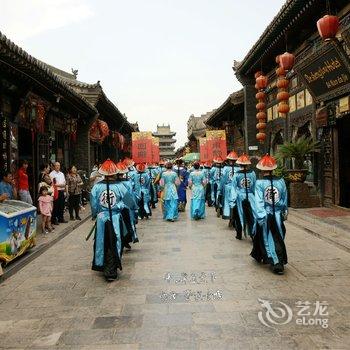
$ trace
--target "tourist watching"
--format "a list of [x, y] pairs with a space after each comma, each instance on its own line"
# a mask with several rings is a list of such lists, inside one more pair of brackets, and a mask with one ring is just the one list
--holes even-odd
[[56, 225], [60, 223], [68, 223], [64, 219], [65, 194], [66, 190], [66, 182], [64, 174], [60, 171], [61, 167], [59, 162], [54, 163], [54, 170], [50, 174], [54, 187], [57, 191], [57, 198], [54, 197], [53, 209], [52, 216], [52, 223]]
[[17, 191], [13, 177], [12, 173], [10, 171], [6, 171], [3, 176], [3, 178], [1, 182], [0, 183], [0, 196], [4, 195], [5, 194], [6, 195], [6, 199], [16, 199], [17, 197]]
[[21, 166], [18, 171], [18, 189], [19, 199], [22, 201], [32, 205], [33, 203], [32, 198], [29, 191], [29, 183], [27, 171], [28, 167], [28, 162], [27, 160], [23, 160], [21, 164]]

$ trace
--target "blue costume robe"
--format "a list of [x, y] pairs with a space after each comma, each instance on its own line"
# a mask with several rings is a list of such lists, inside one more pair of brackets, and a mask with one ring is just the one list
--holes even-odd
[[211, 168], [207, 167], [204, 167], [203, 172], [204, 175], [206, 179], [207, 185], [206, 183], [205, 194], [205, 198], [207, 202], [208, 206], [210, 206], [212, 205], [211, 198], [211, 189], [210, 176], [210, 172]]
[[236, 166], [226, 165], [223, 169], [220, 185], [219, 191], [222, 197], [222, 205], [223, 209], [222, 218], [225, 219], [230, 219], [230, 208], [230, 202], [232, 203], [231, 190], [232, 192], [232, 183], [234, 176], [240, 169], [240, 168]]
[[211, 194], [211, 200], [213, 204], [216, 208], [217, 210], [221, 210], [222, 207], [220, 189], [220, 185], [222, 176], [223, 168], [220, 166], [214, 166], [210, 171]]
[[[108, 203], [107, 188], [107, 182], [104, 180], [92, 186], [90, 202], [92, 213], [92, 218], [96, 218], [96, 227], [94, 247], [94, 255], [92, 265], [93, 270], [103, 271], [107, 268], [112, 275], [116, 278], [116, 268], [122, 269], [121, 262], [123, 247], [123, 239], [127, 230], [123, 220], [122, 211], [127, 208], [127, 205], [131, 206], [133, 200], [125, 186], [119, 181], [111, 181], [109, 184], [109, 200], [111, 208], [112, 220], [112, 229], [111, 226], [111, 220]], [[104, 256], [107, 248], [114, 256], [116, 266], [108, 266], [110, 260]]]
[[[236, 187], [237, 196], [236, 203], [242, 229], [244, 230], [244, 233], [253, 236], [255, 232], [256, 221], [255, 218], [255, 197], [254, 190], [255, 192], [256, 175], [253, 170], [249, 170], [246, 172], [243, 170], [239, 170], [235, 175], [234, 180], [232, 185]], [[237, 232], [239, 238], [241, 236], [241, 232]]]
[[280, 264], [282, 265], [287, 263], [287, 255], [284, 240], [286, 231], [285, 230], [284, 221], [288, 213], [287, 198], [287, 190], [285, 182], [282, 178], [271, 177], [266, 177], [261, 180], [257, 180], [255, 188], [256, 213], [257, 223], [257, 233], [253, 241], [253, 249], [251, 254], [256, 260], [261, 261], [269, 262], [273, 265]]
[[135, 191], [138, 202], [139, 211], [138, 212], [139, 217], [142, 219], [146, 217], [147, 218], [152, 215], [151, 209], [150, 206], [151, 199], [150, 192], [150, 178], [148, 174], [149, 173], [143, 172], [141, 173], [137, 173], [135, 177]]
[[178, 194], [176, 185], [179, 181], [177, 174], [173, 171], [166, 170], [162, 175], [160, 184], [163, 191], [162, 197], [163, 203], [163, 218], [166, 220], [172, 221], [178, 218]]
[[186, 190], [188, 186], [188, 182], [189, 174], [187, 170], [183, 167], [174, 167], [174, 171], [177, 175], [180, 180], [180, 184], [177, 189], [178, 195], [178, 202], [180, 207], [180, 211], [184, 211], [185, 210], [186, 202], [187, 204]]
[[191, 172], [189, 176], [189, 184], [191, 188], [192, 192], [191, 197], [191, 218], [196, 220], [205, 218], [205, 192], [206, 178], [203, 172], [199, 170], [194, 170], [196, 171]]
[[152, 207], [155, 208], [158, 201], [157, 190], [156, 186], [154, 182], [158, 174], [158, 172], [157, 168], [153, 167], [149, 167], [151, 168], [148, 168], [148, 174], [150, 179], [149, 186], [150, 202]]

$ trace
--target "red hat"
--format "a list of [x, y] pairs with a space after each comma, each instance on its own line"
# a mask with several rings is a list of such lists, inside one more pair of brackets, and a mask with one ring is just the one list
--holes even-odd
[[118, 162], [116, 165], [118, 170], [118, 174], [124, 174], [128, 172], [129, 171], [127, 165], [123, 162]]
[[127, 167], [130, 167], [134, 165], [135, 163], [132, 159], [128, 158], [125, 158], [123, 162]]
[[108, 176], [116, 175], [118, 173], [118, 169], [116, 164], [112, 161], [109, 159], [107, 159], [101, 166], [98, 171], [101, 175]]
[[233, 150], [227, 155], [227, 159], [230, 160], [237, 160], [238, 158], [238, 154]]
[[141, 164], [137, 164], [136, 167], [137, 171], [140, 172], [145, 172], [147, 168], [147, 166], [143, 163], [139, 163]]
[[243, 154], [237, 159], [236, 164], [241, 165], [250, 165], [251, 163], [249, 156], [245, 154]]
[[256, 167], [261, 170], [266, 171], [271, 171], [277, 168], [277, 164], [276, 159], [268, 154], [267, 154], [261, 158]]
[[222, 157], [219, 156], [215, 158], [213, 160], [214, 163], [222, 164], [224, 160], [223, 161]]

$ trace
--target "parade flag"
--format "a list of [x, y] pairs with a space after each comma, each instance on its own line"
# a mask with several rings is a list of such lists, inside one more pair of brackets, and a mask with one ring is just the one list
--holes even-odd
[[204, 137], [200, 138], [199, 137], [200, 153], [200, 162], [203, 163], [204, 163], [210, 160], [208, 152], [207, 139]]
[[152, 138], [152, 163], [159, 163], [160, 159], [159, 142], [159, 138], [153, 137]]
[[208, 130], [206, 131], [206, 135], [207, 143], [206, 141], [208, 152], [208, 156], [210, 161], [217, 157], [221, 157], [222, 159], [226, 159], [227, 153], [226, 134], [225, 130]]
[[152, 161], [152, 132], [133, 132], [132, 135], [132, 157], [136, 164], [137, 163], [151, 163]]

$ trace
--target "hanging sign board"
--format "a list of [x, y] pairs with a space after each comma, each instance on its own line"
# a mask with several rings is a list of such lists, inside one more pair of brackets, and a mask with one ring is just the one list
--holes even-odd
[[220, 158], [226, 159], [227, 153], [226, 134], [225, 130], [214, 130], [208, 131], [207, 129], [206, 134], [208, 152], [208, 156], [210, 161], [217, 157], [222, 157]]
[[151, 163], [152, 161], [152, 133], [150, 132], [133, 132], [132, 135], [132, 157], [136, 164], [137, 163]]
[[200, 162], [203, 163], [204, 163], [210, 160], [209, 157], [207, 144], [207, 140], [204, 136], [203, 138], [199, 138], [200, 154]]
[[325, 43], [324, 43], [322, 47], [296, 65], [294, 69], [302, 80], [316, 101], [319, 102], [331, 99], [350, 91], [350, 62], [343, 50], [337, 42], [330, 41]]

